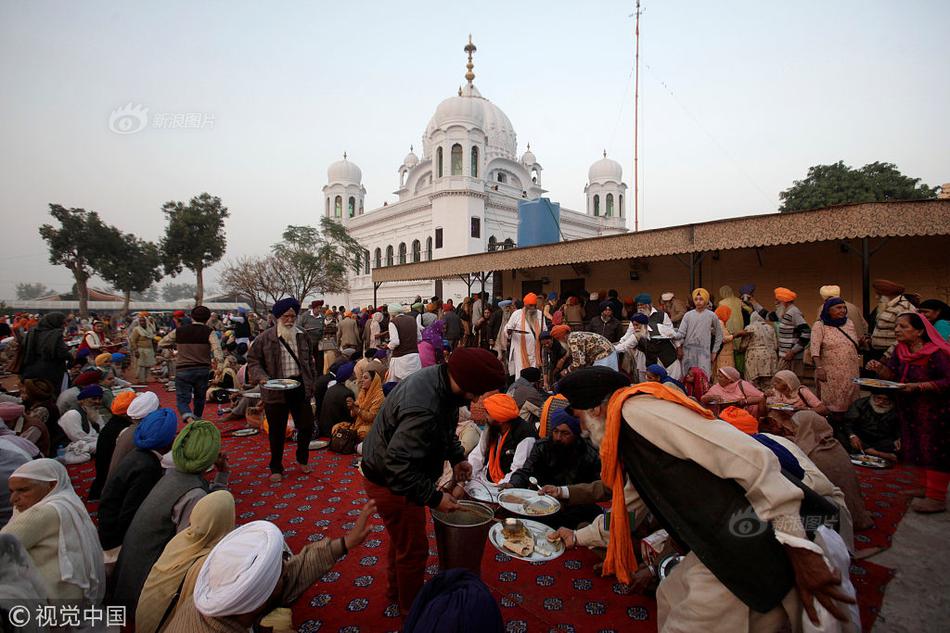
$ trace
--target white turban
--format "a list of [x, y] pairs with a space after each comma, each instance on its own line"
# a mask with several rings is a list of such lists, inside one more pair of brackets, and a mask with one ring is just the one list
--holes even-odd
[[661, 301], [669, 301], [673, 300], [674, 296], [674, 293], [670, 292], [666, 292], [661, 295]]
[[277, 585], [282, 571], [282, 555], [284, 548], [284, 540], [281, 530], [269, 521], [254, 521], [232, 531], [214, 547], [201, 568], [194, 587], [193, 598], [197, 610], [206, 617], [221, 617], [250, 613], [262, 607], [270, 597]]
[[840, 286], [834, 285], [825, 285], [820, 288], [819, 291], [821, 297], [826, 300], [833, 297], [840, 297], [841, 291]]
[[151, 413], [157, 410], [159, 406], [159, 400], [157, 396], [154, 392], [149, 391], [138, 394], [132, 401], [127, 410], [128, 417], [134, 420], [138, 420], [142, 419]]

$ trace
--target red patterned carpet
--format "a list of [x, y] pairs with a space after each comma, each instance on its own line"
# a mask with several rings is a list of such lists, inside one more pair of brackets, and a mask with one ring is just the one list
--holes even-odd
[[[613, 578], [601, 578], [591, 571], [597, 556], [586, 550], [572, 550], [551, 563], [531, 564], [509, 558], [486, 545], [482, 577], [498, 600], [509, 632], [563, 632], [656, 631], [656, 606], [653, 598], [630, 594]], [[340, 536], [352, 524], [366, 498], [354, 456], [343, 456], [323, 450], [310, 453], [315, 470], [309, 477], [291, 469], [282, 484], [268, 482], [266, 439], [261, 435], [238, 439], [226, 432], [244, 424], [221, 424], [224, 435], [223, 449], [229, 454], [232, 469], [230, 485], [235, 498], [238, 524], [264, 518], [280, 526], [294, 552], [309, 542]], [[324, 631], [346, 633], [398, 631], [401, 625], [395, 607], [384, 597], [386, 537], [380, 522], [364, 544], [348, 555], [301, 598], [293, 608], [294, 624], [301, 633]], [[858, 470], [867, 504], [876, 520], [875, 528], [858, 534], [859, 546], [887, 545], [909, 501], [901, 492], [917, 486], [917, 474], [909, 468], [882, 471]], [[864, 631], [869, 631], [882, 602], [885, 587], [892, 575], [891, 569], [860, 560], [852, 566], [852, 579], [858, 591]], [[83, 498], [95, 474], [92, 462], [70, 467], [73, 483]], [[430, 527], [430, 555], [426, 577], [438, 572], [435, 540]], [[159, 391], [163, 406], [173, 406], [173, 395]], [[292, 451], [288, 448], [284, 464], [293, 464]]]

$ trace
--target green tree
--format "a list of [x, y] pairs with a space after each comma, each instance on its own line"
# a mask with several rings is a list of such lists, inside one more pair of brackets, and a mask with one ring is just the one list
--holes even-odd
[[24, 283], [16, 283], [16, 296], [18, 300], [25, 301], [34, 299], [52, 294], [53, 290], [39, 282], [33, 283], [22, 282]]
[[795, 181], [791, 187], [778, 195], [782, 201], [780, 212], [792, 212], [826, 207], [841, 204], [896, 200], [911, 200], [930, 199], [936, 196], [937, 188], [920, 183], [921, 179], [904, 176], [893, 163], [874, 162], [856, 170], [840, 161], [830, 165], [818, 165], [810, 167], [805, 180]]
[[162, 288], [162, 299], [167, 302], [172, 302], [195, 296], [196, 288], [195, 284], [179, 283], [165, 283]]
[[222, 205], [221, 199], [207, 193], [192, 198], [187, 205], [179, 201], [168, 201], [163, 206], [163, 211], [166, 215], [167, 222], [165, 235], [161, 242], [165, 272], [173, 277], [180, 273], [184, 267], [194, 272], [196, 276], [195, 300], [198, 305], [203, 301], [204, 293], [203, 273], [205, 269], [220, 260], [226, 251], [226, 235], [224, 229], [224, 221], [229, 215], [228, 209]]
[[302, 303], [313, 293], [341, 292], [347, 288], [346, 272], [348, 268], [358, 273], [362, 267], [365, 250], [346, 230], [341, 224], [324, 217], [319, 230], [309, 226], [288, 226], [282, 234], [282, 241], [272, 247], [274, 261], [270, 263], [284, 292], [298, 298]]
[[157, 245], [139, 238], [131, 234], [125, 234], [113, 227], [108, 227], [108, 243], [94, 263], [94, 268], [98, 276], [110, 283], [114, 288], [122, 292], [124, 297], [122, 314], [127, 314], [132, 292], [142, 292], [163, 278], [161, 267], [162, 261], [161, 254]]
[[95, 267], [96, 262], [109, 238], [109, 228], [101, 220], [96, 212], [77, 208], [67, 209], [60, 205], [50, 203], [50, 213], [59, 224], [58, 228], [50, 224], [44, 224], [39, 229], [40, 234], [49, 247], [51, 264], [64, 266], [71, 271], [75, 279], [81, 317], [88, 317], [88, 281]]

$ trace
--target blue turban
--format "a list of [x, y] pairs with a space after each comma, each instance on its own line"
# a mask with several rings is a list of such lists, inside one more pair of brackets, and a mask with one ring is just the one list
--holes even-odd
[[756, 288], [755, 284], [747, 284], [740, 286], [739, 291], [740, 295], [753, 295]]
[[553, 300], [557, 299], [557, 292], [552, 291], [547, 295], [547, 299], [549, 300]]
[[118, 353], [112, 353], [111, 358], [112, 362], [115, 363], [124, 361], [127, 357], [126, 354], [116, 352]]
[[553, 429], [562, 424], [567, 425], [574, 434], [576, 436], [580, 436], [581, 431], [579, 419], [569, 413], [567, 409], [559, 409], [551, 414], [550, 423], [550, 428]]
[[395, 381], [390, 381], [392, 382], [387, 382], [382, 385], [382, 389], [385, 397], [389, 395], [389, 394], [399, 383]]
[[177, 416], [171, 408], [161, 408], [154, 411], [139, 422], [135, 429], [134, 436], [134, 442], [137, 447], [148, 450], [166, 448], [172, 445], [176, 434], [178, 421]]
[[637, 313], [632, 316], [631, 320], [637, 323], [645, 325], [649, 323], [649, 317], [641, 313]]
[[272, 313], [275, 317], [279, 317], [292, 308], [298, 314], [300, 311], [300, 303], [292, 297], [287, 297], [282, 299], [281, 299], [275, 303], [272, 309]]
[[336, 379], [338, 383], [343, 383], [347, 381], [353, 375], [355, 366], [353, 362], [347, 362], [339, 367], [335, 373]]
[[77, 359], [80, 359], [88, 357], [91, 353], [91, 349], [89, 348], [85, 348], [80, 350], [79, 350], [76, 355]]
[[78, 393], [77, 400], [82, 400], [90, 398], [101, 398], [104, 394], [102, 387], [97, 384], [93, 384], [82, 388]]
[[244, 315], [248, 313], [248, 309], [244, 307], [238, 307], [238, 309], [237, 310], [240, 315]]
[[657, 364], [652, 364], [646, 367], [646, 371], [657, 376], [661, 379], [667, 377], [668, 373], [666, 369], [661, 365]]
[[614, 305], [610, 300], [605, 300], [599, 303], [599, 308], [602, 312], [603, 311], [609, 308], [613, 311]]
[[510, 306], [513, 302], [510, 300], [504, 300], [498, 302], [498, 307], [503, 308]]
[[375, 350], [374, 357], [375, 359], [384, 360], [387, 356], [387, 349], [384, 348], [380, 348]]
[[652, 304], [652, 298], [650, 294], [646, 293], [641, 293], [636, 296], [634, 300], [636, 304]]

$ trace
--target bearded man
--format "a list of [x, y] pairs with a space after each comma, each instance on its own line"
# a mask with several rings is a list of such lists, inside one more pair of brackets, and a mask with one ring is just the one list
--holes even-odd
[[[805, 526], [810, 518], [834, 511], [834, 506], [781, 470], [779, 461], [769, 449], [678, 392], [654, 382], [630, 386], [627, 377], [602, 367], [580, 369], [561, 381], [560, 390], [600, 451], [602, 481], [586, 488], [612, 491], [609, 529], [601, 517], [587, 530], [608, 546], [603, 571], [629, 585], [636, 570], [629, 511], [638, 519], [648, 510], [686, 552], [685, 557], [660, 584], [657, 593], [659, 631], [712, 631], [716, 632], [800, 630], [802, 608], [817, 626], [818, 622], [815, 600], [836, 619], [848, 621], [847, 604], [855, 604], [855, 599], [841, 588], [841, 573], [830, 568]], [[584, 487], [568, 487], [568, 503], [577, 503]], [[836, 533], [821, 525], [816, 532], [820, 537], [840, 540]], [[563, 537], [568, 548], [581, 541], [581, 532]]]
[[876, 360], [889, 358], [896, 343], [895, 328], [897, 317], [905, 313], [916, 313], [917, 309], [904, 295], [905, 287], [894, 282], [883, 279], [878, 279], [871, 282], [878, 299], [878, 305], [872, 316], [874, 325], [870, 342], [871, 347], [869, 357]]
[[795, 303], [798, 295], [793, 291], [783, 287], [774, 288], [774, 295], [776, 303], [774, 312], [769, 312], [756, 302], [754, 298], [749, 296], [748, 301], [756, 311], [766, 320], [778, 323], [778, 340], [779, 370], [789, 370], [801, 377], [804, 373], [803, 351], [810, 344], [811, 330], [801, 311]]
[[[301, 471], [308, 474], [313, 470], [308, 464], [310, 442], [313, 431], [313, 410], [310, 403], [315, 387], [315, 368], [309, 336], [295, 325], [300, 306], [295, 298], [284, 298], [274, 304], [272, 313], [276, 320], [275, 326], [266, 330], [257, 337], [248, 353], [248, 372], [251, 381], [260, 384], [264, 409], [267, 419], [271, 454], [270, 467], [271, 472], [270, 481], [281, 482], [284, 470], [282, 464], [288, 417], [292, 414], [297, 433], [296, 460]], [[274, 378], [293, 379], [299, 384], [294, 388], [283, 390], [266, 389], [263, 384]]]
[[528, 367], [541, 367], [541, 349], [540, 336], [544, 328], [543, 313], [537, 308], [538, 298], [534, 293], [529, 293], [523, 297], [524, 307], [513, 312], [504, 327], [508, 341], [509, 356], [508, 365], [508, 376], [519, 376], [522, 370]]
[[154, 340], [156, 333], [154, 322], [149, 319], [148, 312], [139, 312], [137, 320], [129, 336], [129, 347], [133, 357], [136, 369], [136, 378], [139, 384], [147, 384], [150, 370], [156, 363]]

